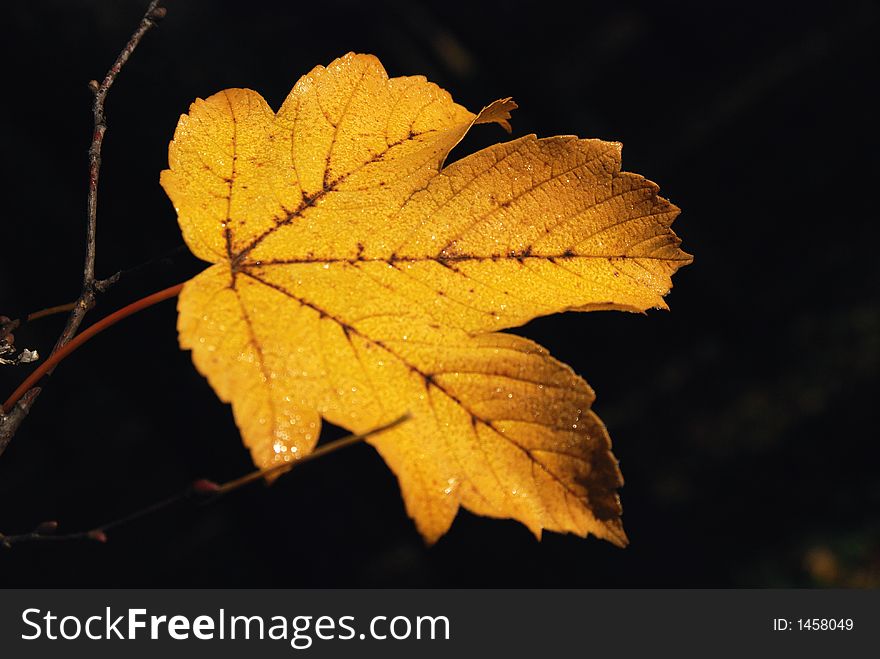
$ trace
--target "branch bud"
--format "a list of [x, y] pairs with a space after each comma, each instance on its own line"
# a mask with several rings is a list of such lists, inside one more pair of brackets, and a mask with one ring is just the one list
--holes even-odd
[[34, 533], [45, 535], [50, 535], [55, 533], [59, 526], [57, 521], [53, 520], [49, 520], [40, 523], [34, 530]]
[[196, 493], [202, 495], [213, 494], [219, 492], [221, 488], [217, 483], [206, 479], [198, 479], [192, 483], [192, 490]]
[[99, 529], [93, 529], [86, 534], [88, 538], [96, 541], [102, 543], [106, 543], [108, 539], [106, 534], [103, 530]]

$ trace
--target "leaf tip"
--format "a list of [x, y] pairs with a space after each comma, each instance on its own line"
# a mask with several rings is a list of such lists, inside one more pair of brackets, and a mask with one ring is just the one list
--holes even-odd
[[474, 120], [474, 124], [497, 123], [508, 133], [512, 133], [512, 128], [509, 122], [512, 111], [518, 108], [517, 103], [510, 97], [506, 97], [495, 101], [483, 108]]
[[605, 527], [607, 534], [604, 538], [619, 548], [624, 549], [629, 545], [629, 539], [623, 528], [622, 524], [619, 519], [612, 523], [610, 522], [605, 525]]

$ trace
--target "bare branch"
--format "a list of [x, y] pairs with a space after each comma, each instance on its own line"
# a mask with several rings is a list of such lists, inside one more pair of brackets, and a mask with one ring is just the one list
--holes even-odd
[[[139, 24], [101, 82], [91, 81], [89, 87], [94, 95], [93, 107], [94, 127], [89, 154], [89, 177], [86, 250], [81, 293], [69, 315], [66, 325], [55, 345], [50, 356], [65, 346], [76, 334], [87, 312], [94, 306], [96, 294], [104, 291], [118, 279], [116, 275], [104, 280], [95, 280], [97, 199], [103, 139], [107, 128], [104, 106], [107, 95], [121, 70], [145, 35], [166, 13], [165, 8], [159, 6], [160, 0], [151, 0]], [[6, 415], [0, 413], [0, 456], [3, 453], [39, 394], [40, 388], [34, 387], [27, 392]]]
[[350, 435], [321, 446], [311, 453], [299, 459], [282, 463], [266, 469], [253, 471], [240, 477], [221, 484], [205, 479], [196, 480], [183, 491], [154, 503], [133, 513], [88, 530], [66, 534], [57, 534], [58, 523], [54, 521], [41, 522], [32, 532], [15, 535], [5, 535], [0, 532], [0, 544], [10, 550], [15, 545], [26, 543], [87, 540], [106, 542], [109, 530], [148, 516], [191, 499], [214, 500], [239, 489], [251, 483], [262, 480], [271, 481], [289, 472], [296, 467], [341, 449], [363, 441], [370, 437], [387, 431], [409, 420], [410, 415], [406, 414], [392, 421], [362, 434]]
[[131, 303], [94, 323], [73, 338], [59, 349], [55, 351], [33, 371], [32, 371], [3, 404], [0, 410], [5, 413], [10, 413], [31, 389], [36, 386], [45, 375], [52, 372], [57, 365], [70, 354], [97, 335], [121, 320], [163, 301], [176, 297], [183, 288], [183, 282], [144, 297]]

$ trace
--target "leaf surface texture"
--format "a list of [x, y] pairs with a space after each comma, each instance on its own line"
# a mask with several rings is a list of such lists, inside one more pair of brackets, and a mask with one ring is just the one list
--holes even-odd
[[213, 264], [185, 285], [179, 301], [179, 338], [221, 399], [232, 404], [236, 422], [257, 466], [265, 467], [309, 453], [319, 437], [321, 418], [360, 434], [409, 413], [411, 420], [370, 440], [399, 479], [407, 510], [429, 543], [447, 531], [461, 505], [478, 514], [520, 520], [539, 537], [543, 529], [596, 536], [625, 545], [617, 489], [623, 482], [604, 426], [590, 408], [595, 396], [586, 382], [530, 340], [499, 332], [543, 315], [569, 310], [664, 308], [671, 275], [690, 260], [670, 227], [679, 210], [659, 195], [656, 184], [620, 169], [620, 144], [598, 140], [528, 136], [493, 146], [444, 166], [449, 152], [476, 123], [498, 123], [506, 128], [514, 102], [503, 98], [475, 114], [454, 103], [448, 93], [419, 76], [389, 79], [376, 57], [350, 54], [301, 78], [276, 114], [257, 92], [234, 88], [195, 102], [180, 119], [161, 180], [177, 211], [184, 238], [195, 255]]

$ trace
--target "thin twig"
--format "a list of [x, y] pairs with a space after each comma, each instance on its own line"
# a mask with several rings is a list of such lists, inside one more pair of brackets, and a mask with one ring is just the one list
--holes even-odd
[[183, 288], [183, 282], [157, 292], [135, 301], [101, 319], [83, 331], [62, 347], [54, 352], [27, 377], [3, 404], [0, 413], [11, 413], [25, 396], [44, 376], [53, 371], [56, 366], [70, 354], [98, 334], [125, 318], [165, 300], [171, 299], [177, 296]]
[[58, 523], [54, 521], [43, 522], [30, 532], [17, 535], [0, 535], [0, 545], [10, 549], [15, 545], [33, 542], [48, 542], [86, 540], [106, 542], [108, 531], [194, 498], [206, 500], [215, 500], [258, 480], [273, 480], [289, 472], [296, 467], [357, 443], [398, 426], [410, 418], [408, 413], [394, 420], [362, 434], [350, 435], [321, 446], [311, 453], [299, 459], [284, 463], [265, 469], [253, 471], [245, 475], [222, 484], [203, 479], [197, 480], [181, 492], [156, 502], [137, 511], [88, 530], [66, 534], [57, 534]]
[[69, 303], [46, 308], [41, 310], [29, 313], [26, 317], [26, 322], [30, 323], [36, 320], [56, 314], [60, 313], [69, 312], [75, 308], [77, 304], [76, 302]]
[[[160, 0], [152, 0], [137, 27], [99, 85], [97, 81], [90, 81], [89, 86], [94, 95], [93, 109], [94, 127], [89, 154], [89, 177], [86, 250], [81, 293], [69, 315], [68, 320], [50, 355], [64, 347], [76, 334], [87, 312], [94, 306], [96, 294], [104, 291], [117, 280], [116, 276], [101, 280], [95, 280], [97, 198], [103, 140], [107, 127], [104, 105], [109, 91], [121, 70], [145, 35], [167, 11], [159, 5]], [[7, 414], [0, 414], [0, 456], [3, 453], [31, 408], [39, 393], [39, 388], [29, 390]]]
[[[14, 331], [35, 321], [55, 315], [72, 311], [77, 306], [77, 301], [41, 309], [24, 315], [17, 319], [10, 319], [0, 316], [0, 342]], [[119, 271], [113, 277], [120, 279], [130, 276], [158, 263], [171, 260], [176, 254], [187, 252], [187, 246], [183, 242], [157, 256], [148, 259], [138, 264]]]
[[11, 319], [4, 316], [0, 316], [0, 342], [6, 341], [10, 345], [12, 344], [11, 333], [28, 323], [57, 314], [71, 312], [76, 306], [78, 302], [72, 302], [42, 309], [29, 313], [21, 318]]

